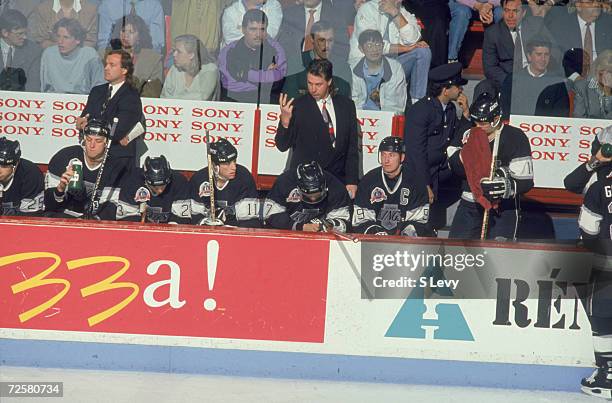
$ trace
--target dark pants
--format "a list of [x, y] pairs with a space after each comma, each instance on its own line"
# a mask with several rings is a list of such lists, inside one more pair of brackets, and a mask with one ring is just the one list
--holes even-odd
[[597, 367], [612, 367], [612, 336], [612, 272], [600, 270], [595, 266], [591, 276], [590, 289], [591, 293], [589, 296], [586, 308], [591, 325], [596, 363]]
[[[464, 239], [480, 239], [484, 212], [484, 208], [477, 203], [467, 201], [462, 199], [459, 204], [450, 229], [449, 238]], [[516, 235], [518, 227], [518, 219], [519, 215], [517, 209], [502, 209], [499, 211], [491, 210], [489, 216], [488, 232], [487, 239], [503, 238], [509, 240], [513, 240]]]
[[450, 15], [448, 1], [442, 0], [404, 0], [403, 4], [406, 9], [414, 14], [420, 19], [424, 26], [423, 33], [423, 38], [429, 45], [432, 53], [431, 64], [431, 68], [447, 63], [448, 45], [448, 34]]

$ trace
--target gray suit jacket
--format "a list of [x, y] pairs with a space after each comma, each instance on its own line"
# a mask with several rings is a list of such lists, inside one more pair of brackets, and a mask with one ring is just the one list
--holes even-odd
[[[23, 46], [18, 48], [14, 48], [12, 67], [15, 68], [20, 68], [24, 71], [26, 78], [25, 90], [29, 92], [40, 92], [40, 63], [42, 51], [39, 45], [29, 40], [26, 40]], [[4, 61], [2, 57], [0, 57], [0, 71], [4, 69]]]

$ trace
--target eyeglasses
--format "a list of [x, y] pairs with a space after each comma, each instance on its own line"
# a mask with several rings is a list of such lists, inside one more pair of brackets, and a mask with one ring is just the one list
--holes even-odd
[[379, 49], [383, 47], [383, 43], [381, 42], [369, 42], [365, 44], [364, 43], [363, 47], [368, 50], [372, 50]]
[[10, 31], [12, 35], [14, 35], [18, 37], [26, 37], [27, 33], [27, 31], [26, 30], [22, 30], [18, 31], [12, 30], [14, 31]]

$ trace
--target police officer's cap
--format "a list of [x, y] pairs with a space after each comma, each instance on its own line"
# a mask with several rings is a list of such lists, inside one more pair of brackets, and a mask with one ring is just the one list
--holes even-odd
[[462, 64], [458, 62], [453, 63], [449, 63], [438, 66], [434, 68], [429, 71], [429, 78], [430, 82], [440, 85], [454, 85], [461, 86], [467, 84], [468, 81], [461, 76]]

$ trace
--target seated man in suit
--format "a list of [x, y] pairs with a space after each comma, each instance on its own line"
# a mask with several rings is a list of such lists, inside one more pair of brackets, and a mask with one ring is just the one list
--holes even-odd
[[[288, 61], [288, 73], [293, 74], [302, 70], [308, 63], [301, 64], [301, 53], [312, 51], [315, 45], [313, 36], [315, 24], [324, 23], [332, 32], [334, 40], [333, 53], [334, 57], [332, 61], [336, 67], [335, 59], [346, 61], [348, 56], [349, 42], [346, 20], [346, 16], [342, 15], [342, 8], [332, 4], [330, 0], [304, 0], [302, 4], [295, 4], [283, 10], [283, 21], [279, 33], [278, 39], [286, 53]], [[331, 54], [325, 58], [331, 59]]]
[[[334, 29], [325, 21], [321, 21], [314, 24], [312, 28], [311, 35], [313, 42], [313, 50], [302, 53], [303, 70], [298, 73], [286, 77], [283, 88], [283, 92], [290, 98], [295, 98], [307, 94], [307, 67], [312, 60], [316, 60], [330, 59], [335, 45]], [[350, 81], [351, 77], [350, 68], [347, 63], [342, 60], [335, 59], [331, 60], [334, 73], [333, 77], [334, 89], [337, 93], [347, 97], [351, 97], [351, 90]], [[347, 73], [340, 75], [338, 74], [345, 70]]]
[[13, 91], [24, 91], [35, 92], [40, 91], [40, 61], [42, 50], [37, 44], [27, 39], [27, 20], [19, 11], [13, 10], [6, 10], [0, 17], [0, 47], [2, 56], [0, 59], [0, 90]]
[[515, 67], [517, 71], [527, 66], [528, 62], [525, 50], [527, 42], [532, 39], [543, 39], [553, 43], [553, 39], [548, 30], [543, 26], [541, 18], [526, 15], [526, 7], [521, 0], [502, 0], [503, 13], [502, 20], [486, 29], [484, 35], [482, 60], [486, 79], [479, 84], [474, 92], [475, 96], [485, 92], [498, 94], [507, 76]]
[[560, 46], [564, 55], [573, 53], [577, 49], [581, 50], [579, 59], [568, 63], [564, 63], [566, 77], [573, 82], [579, 79], [586, 78], [594, 61], [600, 53], [612, 46], [612, 16], [602, 12], [602, 2], [595, 0], [575, 0], [574, 4], [576, 9], [576, 13], [569, 13], [560, 15], [549, 22], [549, 28]]
[[396, 114], [404, 114], [407, 96], [407, 88], [401, 64], [395, 60], [383, 55], [383, 39], [379, 31], [373, 30], [366, 30], [359, 35], [359, 47], [365, 56], [353, 67], [353, 79], [352, 98], [357, 108], [368, 110], [379, 110], [390, 111]]
[[133, 167], [138, 164], [136, 160], [138, 143], [143, 141], [140, 136], [144, 131], [142, 105], [137, 89], [132, 86], [132, 78], [134, 67], [129, 53], [123, 50], [114, 50], [107, 53], [105, 60], [104, 77], [107, 83], [94, 87], [89, 94], [86, 105], [76, 123], [77, 129], [82, 130], [86, 125], [89, 119], [98, 119], [111, 126], [115, 117], [119, 120], [113, 137], [110, 153], [117, 163], [129, 168]]
[[550, 63], [551, 44], [543, 40], [533, 40], [527, 43], [526, 52], [529, 63], [526, 68], [507, 76], [501, 91], [502, 110], [509, 111], [515, 115], [569, 117], [569, 97], [563, 74]]
[[220, 51], [218, 62], [221, 75], [222, 91], [221, 100], [252, 103], [275, 103], [282, 84], [282, 80], [286, 74], [286, 59], [284, 51], [278, 42], [268, 37], [266, 30], [268, 23], [265, 13], [257, 9], [247, 10], [244, 15], [242, 23], [243, 37], [229, 44]]
[[55, 24], [54, 29], [58, 44], [44, 50], [41, 60], [41, 92], [87, 94], [94, 86], [104, 83], [102, 63], [96, 51], [92, 47], [83, 46], [85, 38], [85, 31], [78, 21], [74, 19], [63, 18]]
[[331, 91], [333, 71], [331, 62], [324, 59], [314, 61], [308, 66], [307, 80], [309, 93], [295, 100], [281, 93], [280, 102], [281, 115], [275, 138], [276, 147], [283, 152], [291, 148], [290, 170], [295, 170], [300, 163], [315, 161], [319, 163], [323, 169], [336, 176], [346, 187], [352, 198], [355, 194], [359, 177], [358, 128], [355, 105], [352, 100], [337, 94], [332, 96]]

